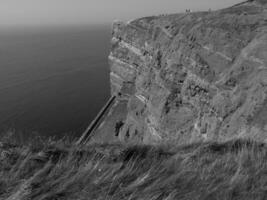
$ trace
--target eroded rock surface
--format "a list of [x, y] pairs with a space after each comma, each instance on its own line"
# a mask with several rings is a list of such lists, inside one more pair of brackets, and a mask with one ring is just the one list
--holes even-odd
[[186, 13], [142, 18], [127, 23], [115, 22], [113, 28], [112, 51], [109, 57], [111, 69], [111, 86], [113, 95], [120, 94], [120, 98], [128, 101], [128, 114], [118, 136], [122, 141], [131, 141], [149, 143], [168, 142], [183, 143], [204, 140], [224, 140], [236, 137], [249, 137], [263, 141], [267, 139], [267, 9], [266, 0], [248, 1], [229, 8], [213, 12]]

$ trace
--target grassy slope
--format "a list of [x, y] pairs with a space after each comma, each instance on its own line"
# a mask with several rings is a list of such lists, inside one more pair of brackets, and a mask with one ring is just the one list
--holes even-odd
[[167, 200], [176, 199], [182, 200], [201, 199], [267, 199], [267, 148], [262, 144], [238, 140], [221, 144], [213, 143], [193, 144], [188, 146], [172, 147], [135, 146], [109, 145], [94, 145], [87, 147], [77, 147], [59, 142], [36, 147], [32, 145], [25, 147], [7, 144], [2, 144], [0, 150], [0, 199], [16, 200], [25, 199], [37, 200], [60, 199], [116, 199], [146, 199], [150, 200], [163, 199]]

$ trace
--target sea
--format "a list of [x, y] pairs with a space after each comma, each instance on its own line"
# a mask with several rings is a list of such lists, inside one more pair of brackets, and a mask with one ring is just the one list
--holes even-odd
[[0, 29], [0, 132], [1, 137], [6, 137], [12, 135], [22, 141], [26, 141], [34, 137], [50, 138], [54, 138], [58, 139], [67, 137], [73, 139], [78, 138], [98, 113], [110, 96], [109, 69], [107, 58], [109, 53], [111, 30], [109, 26], [72, 26], [56, 27], [20, 27]]

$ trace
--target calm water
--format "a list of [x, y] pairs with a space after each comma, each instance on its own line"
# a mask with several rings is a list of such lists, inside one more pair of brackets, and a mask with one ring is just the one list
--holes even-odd
[[86, 127], [105, 103], [109, 96], [109, 70], [107, 60], [109, 50], [110, 27], [66, 27], [63, 28], [21, 29], [16, 29], [0, 31], [0, 130], [2, 134], [8, 130], [12, 129], [22, 137], [32, 137], [32, 135], [51, 136], [78, 136]]

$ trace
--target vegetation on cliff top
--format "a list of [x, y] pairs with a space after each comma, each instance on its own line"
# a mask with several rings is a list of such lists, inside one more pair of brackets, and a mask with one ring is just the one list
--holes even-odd
[[122, 199], [163, 199], [167, 200], [176, 199], [218, 199], [222, 200], [237, 199], [267, 199], [267, 149], [265, 145], [250, 141], [236, 140], [224, 143], [201, 143], [175, 147], [159, 146], [135, 146], [116, 144], [77, 146], [64, 142], [50, 142], [50, 144], [21, 146], [5, 142], [0, 144], [0, 199], [17, 200], [30, 199], [35, 200], [76, 199], [111, 199], [115, 200]]

